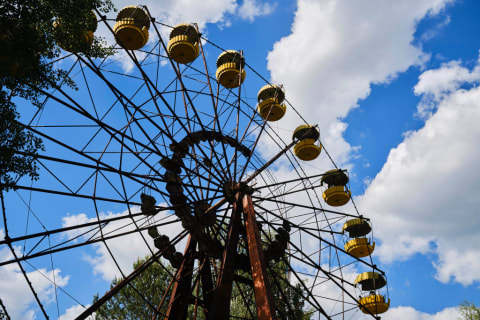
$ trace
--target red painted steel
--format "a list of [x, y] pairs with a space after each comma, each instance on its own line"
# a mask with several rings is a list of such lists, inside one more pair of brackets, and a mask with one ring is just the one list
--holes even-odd
[[258, 320], [274, 320], [278, 319], [276, 315], [273, 300], [273, 296], [271, 292], [271, 288], [267, 274], [266, 268], [266, 264], [262, 247], [261, 240], [256, 220], [251, 195], [245, 195], [243, 198], [243, 208], [245, 223], [248, 245], [254, 290], [257, 309]]

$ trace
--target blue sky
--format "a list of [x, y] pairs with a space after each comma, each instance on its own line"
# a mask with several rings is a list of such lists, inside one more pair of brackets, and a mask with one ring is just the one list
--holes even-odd
[[[202, 6], [185, 0], [147, 3], [153, 15], [169, 24], [187, 21], [199, 23], [204, 36], [224, 48], [244, 50], [247, 63], [272, 82], [284, 84], [288, 99], [310, 122], [319, 124], [324, 145], [339, 164], [350, 169], [350, 186], [361, 213], [372, 218], [377, 244], [374, 260], [388, 274], [391, 308], [381, 319], [447, 320], [455, 318], [457, 305], [466, 300], [480, 304], [480, 243], [478, 239], [480, 175], [474, 169], [480, 157], [478, 149], [480, 110], [480, 95], [476, 86], [480, 80], [479, 54], [480, 44], [479, 2], [472, 0], [441, 0], [393, 1], [371, 0], [356, 1], [328, 0], [270, 1], [248, 0], [209, 1]], [[54, 268], [62, 270], [57, 279], [68, 282], [65, 288], [86, 285], [98, 292], [105, 291], [113, 275], [105, 259], [105, 248], [96, 247], [57, 255]], [[84, 201], [72, 201], [58, 204], [55, 222], [53, 217], [47, 218], [52, 227], [89, 221], [92, 204], [79, 210]], [[7, 305], [21, 319], [43, 318], [31, 299], [23, 304]], [[244, 96], [254, 104], [261, 81], [248, 75], [250, 82], [242, 88]], [[62, 320], [68, 319], [79, 310], [74, 302], [62, 296], [61, 303]], [[289, 117], [276, 124], [276, 129], [287, 137], [296, 123]], [[26, 211], [17, 194], [8, 194], [6, 205]], [[12, 229], [21, 233], [27, 216], [15, 216]], [[108, 217], [122, 211], [124, 207], [120, 205], [100, 208]], [[92, 290], [76, 290], [82, 303], [89, 303]], [[82, 263], [82, 277], [70, 277], [68, 270]], [[35, 260], [36, 267], [51, 271], [50, 260]], [[55, 124], [60, 115], [52, 108], [44, 112]], [[45, 216], [49, 206], [37, 198], [38, 211]], [[39, 283], [40, 290], [52, 298], [48, 283]], [[328, 167], [323, 159], [315, 162], [311, 169]], [[0, 296], [3, 300], [9, 287], [0, 285]], [[130, 3], [123, 0], [115, 2], [118, 8]], [[0, 272], [3, 278], [12, 273], [10, 269]], [[54, 311], [55, 305], [49, 300], [48, 308]], [[131, 265], [129, 255], [122, 264]], [[28, 107], [22, 117], [28, 119]], [[69, 172], [73, 178], [81, 173]]]

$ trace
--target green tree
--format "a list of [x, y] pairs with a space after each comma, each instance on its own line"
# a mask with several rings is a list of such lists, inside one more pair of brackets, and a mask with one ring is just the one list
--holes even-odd
[[466, 301], [459, 306], [459, 310], [461, 315], [461, 319], [460, 317], [459, 320], [480, 320], [480, 308], [478, 307], [473, 303]]
[[[135, 320], [152, 319], [155, 313], [154, 309], [145, 301], [148, 301], [156, 308], [159, 304], [165, 291], [168, 287], [171, 278], [170, 274], [174, 274], [174, 270], [170, 267], [163, 267], [157, 263], [153, 263], [136, 278], [130, 283], [133, 285], [128, 285], [123, 288], [96, 311], [96, 320]], [[165, 314], [168, 304], [168, 299], [163, 304], [159, 314]], [[114, 279], [111, 284], [111, 288], [117, 285], [122, 279]], [[139, 260], [132, 265], [136, 268], [146, 260]], [[93, 299], [94, 304], [99, 298], [97, 294]], [[160, 315], [159, 319], [163, 319]]]
[[291, 284], [289, 277], [289, 270], [284, 260], [279, 260], [281, 261], [274, 262], [270, 268], [269, 276], [272, 287], [272, 291], [279, 313], [279, 318], [285, 318], [289, 320], [306, 320], [311, 318], [311, 310], [305, 308], [305, 299], [302, 297], [307, 295], [301, 283]]
[[[2, 50], [0, 54], [0, 113], [1, 119], [0, 134], [1, 138], [0, 142], [1, 160], [0, 183], [5, 184], [4, 189], [14, 188], [15, 180], [24, 175], [28, 175], [35, 179], [38, 175], [35, 161], [38, 150], [42, 148], [41, 140], [35, 137], [18, 123], [18, 114], [13, 99], [17, 97], [24, 98], [37, 107], [41, 106], [41, 90], [47, 90], [55, 87], [62, 83], [74, 88], [74, 83], [68, 76], [67, 71], [56, 68], [52, 61], [60, 56], [61, 52], [55, 39], [60, 39], [64, 46], [69, 47], [78, 42], [79, 37], [84, 37], [85, 30], [89, 30], [96, 21], [92, 20], [92, 9], [97, 8], [102, 12], [109, 12], [113, 7], [111, 0], [22, 0], [10, 1], [0, 0], [0, 46]], [[112, 53], [112, 49], [107, 47], [102, 39], [94, 38], [91, 45], [84, 46], [80, 49], [86, 57], [103, 57]], [[26, 152], [28, 156], [21, 156], [17, 151]]]

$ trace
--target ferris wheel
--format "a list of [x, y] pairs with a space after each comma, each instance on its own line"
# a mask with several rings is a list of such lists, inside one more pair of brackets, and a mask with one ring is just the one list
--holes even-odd
[[[375, 319], [388, 310], [390, 304], [385, 273], [374, 264], [372, 257], [375, 247], [370, 220], [359, 213], [352, 198], [347, 171], [337, 167], [322, 143], [319, 128], [302, 117], [288, 100], [287, 90], [282, 85], [269, 83], [249, 65], [244, 52], [225, 49], [203, 37], [195, 24], [166, 25], [153, 18], [145, 6], [128, 6], [119, 11], [116, 19], [97, 15], [97, 23], [105, 25], [117, 41], [116, 54], [104, 59], [90, 59], [80, 53], [93, 39], [96, 23], [73, 43], [58, 43], [68, 54], [59, 61], [76, 83], [77, 91], [62, 85], [49, 92], [38, 89], [46, 98], [42, 108], [26, 107], [22, 117], [23, 125], [44, 141], [45, 149], [38, 157], [41, 178], [37, 181], [22, 179], [17, 182], [17, 198], [6, 194], [3, 209], [6, 236], [0, 244], [11, 251], [10, 257], [0, 262], [1, 267], [13, 265], [18, 267], [45, 318], [53, 317], [30, 277], [37, 272], [52, 281], [56, 294], [69, 296], [85, 307], [76, 319], [87, 319], [100, 307], [154, 264], [158, 264], [170, 274], [170, 285], [163, 289], [161, 301], [144, 301], [155, 319], [296, 319], [295, 307], [289, 303], [293, 294], [301, 298], [304, 317], [310, 319], [354, 319], [361, 315]], [[94, 292], [80, 299], [75, 292], [56, 284], [54, 271], [51, 278], [35, 266], [48, 262], [52, 269], [67, 257], [73, 261], [84, 247], [104, 248], [122, 278], [117, 285], [90, 305]], [[122, 253], [112, 248], [125, 237], [142, 246], [149, 258], [129, 275], [118, 261]], [[275, 124], [285, 116], [299, 120], [286, 140]], [[262, 83], [253, 102], [243, 93], [250, 77]], [[86, 272], [83, 268], [63, 263], [62, 268], [73, 279], [81, 279]], [[305, 165], [323, 156], [331, 165], [322, 171]], [[65, 212], [83, 212], [87, 219], [66, 224]], [[26, 211], [26, 224], [12, 223], [20, 210]], [[233, 303], [242, 306], [240, 315]], [[105, 214], [117, 210], [123, 214]]]

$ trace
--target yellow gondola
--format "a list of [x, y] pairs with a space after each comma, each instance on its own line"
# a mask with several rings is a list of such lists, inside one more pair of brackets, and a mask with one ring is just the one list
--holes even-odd
[[344, 223], [343, 227], [342, 229], [344, 233], [345, 231], [349, 233], [349, 237], [353, 238], [358, 237], [362, 237], [368, 234], [371, 230], [371, 226], [369, 222], [364, 219], [360, 218], [354, 218], [356, 219], [351, 219]]
[[233, 50], [228, 50], [219, 55], [217, 59], [217, 67], [216, 76], [217, 80], [220, 84], [226, 88], [235, 88], [242, 84], [246, 76], [245, 69], [244, 71], [245, 62], [243, 57], [240, 52]]
[[375, 272], [366, 272], [359, 274], [356, 278], [354, 282], [355, 285], [360, 285], [362, 291], [371, 291], [380, 289], [386, 285], [386, 280], [384, 276], [379, 273]]
[[359, 299], [359, 307], [363, 313], [368, 314], [380, 314], [385, 312], [389, 309], [390, 303], [390, 299], [388, 299], [388, 303], [384, 296], [376, 294], [373, 294]]
[[264, 120], [269, 121], [276, 121], [281, 119], [284, 115], [286, 111], [286, 106], [282, 102], [284, 101], [285, 95], [281, 87], [276, 85], [266, 85], [260, 89], [257, 96], [258, 104], [257, 110], [260, 115]]
[[324, 191], [323, 196], [324, 201], [331, 206], [341, 206], [347, 204], [351, 197], [351, 191], [349, 190], [345, 190], [345, 187], [341, 186], [333, 186], [335, 187], [331, 187]]
[[294, 147], [294, 152], [296, 156], [300, 159], [304, 161], [309, 161], [313, 160], [317, 158], [321, 152], [322, 147], [321, 144], [316, 144], [316, 143], [320, 136], [320, 134], [317, 128], [313, 126], [309, 125], [301, 125], [294, 130], [293, 136], [293, 140], [299, 140]]
[[185, 64], [193, 62], [199, 54], [199, 40], [200, 36], [194, 26], [189, 24], [179, 24], [173, 28], [170, 34], [170, 39], [167, 48], [170, 57], [175, 61], [179, 63]]
[[350, 240], [345, 244], [344, 248], [346, 252], [355, 257], [359, 258], [369, 256], [374, 250], [375, 246], [375, 242], [370, 243], [370, 241], [366, 238], [355, 238]]
[[143, 47], [148, 41], [149, 36], [148, 31], [150, 24], [149, 17], [143, 8], [139, 6], [127, 6], [120, 10], [117, 16], [113, 31], [119, 44], [126, 49], [131, 50], [137, 50]]
[[54, 27], [55, 40], [58, 46], [64, 50], [70, 52], [75, 53], [82, 52], [88, 49], [92, 44], [94, 37], [94, 33], [97, 28], [97, 19], [95, 14], [92, 10], [89, 15], [87, 24], [86, 29], [82, 30], [75, 29], [73, 32], [67, 29], [69, 29], [63, 21], [59, 20], [54, 21], [53, 25]]
[[323, 174], [321, 181], [321, 186], [325, 183], [329, 186], [323, 193], [323, 198], [328, 205], [332, 206], [341, 206], [347, 204], [351, 197], [351, 191], [346, 188], [346, 186], [349, 180], [348, 177], [343, 170], [339, 169], [335, 169], [327, 171]]

